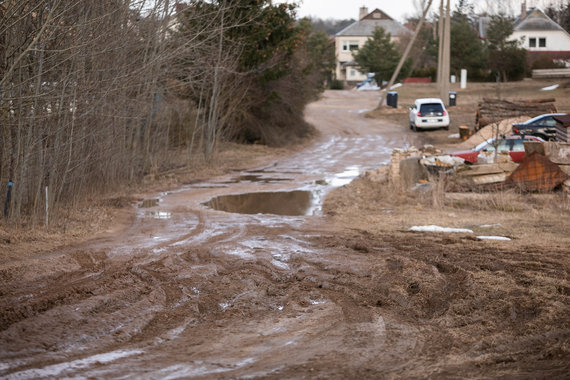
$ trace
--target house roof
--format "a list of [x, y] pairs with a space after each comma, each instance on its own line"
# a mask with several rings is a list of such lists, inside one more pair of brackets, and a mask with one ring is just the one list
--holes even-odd
[[393, 36], [401, 35], [410, 32], [405, 27], [382, 11], [378, 9], [374, 10], [360, 20], [348, 26], [336, 34], [336, 36], [371, 36], [375, 28], [380, 27]]
[[541, 10], [537, 8], [530, 10], [525, 18], [517, 20], [516, 25], [515, 23], [514, 31], [549, 31], [564, 30], [561, 26], [556, 23]]

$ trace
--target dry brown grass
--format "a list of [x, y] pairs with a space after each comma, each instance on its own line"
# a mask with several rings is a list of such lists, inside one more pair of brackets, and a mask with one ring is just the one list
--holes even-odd
[[514, 240], [508, 244], [540, 246], [570, 247], [570, 194], [562, 192], [545, 194], [523, 194], [514, 190], [500, 190], [484, 193], [449, 193], [445, 191], [445, 179], [436, 181], [426, 190], [406, 191], [387, 182], [375, 182], [367, 177], [362, 177], [345, 187], [334, 190], [326, 199], [324, 209], [336, 222], [351, 228], [381, 232], [407, 231], [411, 227], [417, 225], [438, 225], [444, 227], [467, 228], [473, 230], [475, 235], [497, 235], [510, 237]]

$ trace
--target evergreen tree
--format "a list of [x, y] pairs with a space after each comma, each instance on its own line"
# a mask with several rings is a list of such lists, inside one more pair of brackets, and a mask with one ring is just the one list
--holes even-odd
[[492, 16], [492, 18], [487, 31], [488, 41], [489, 56], [488, 60], [490, 68], [495, 71], [500, 78], [504, 81], [511, 80], [519, 80], [523, 78], [527, 69], [527, 54], [525, 49], [520, 47], [520, 42], [515, 40], [508, 40], [513, 32], [513, 20], [504, 15]]
[[[378, 84], [390, 79], [398, 63], [401, 56], [393, 42], [391, 42], [391, 35], [382, 28], [377, 28], [373, 31], [372, 38], [367, 41], [354, 57], [354, 59], [361, 71], [375, 74], [375, 78]], [[412, 63], [410, 58], [400, 72], [399, 79], [408, 76], [411, 69]]]
[[473, 18], [473, 10], [471, 5], [465, 1], [460, 1], [451, 19], [451, 71], [458, 75], [461, 69], [466, 69], [471, 77], [476, 76], [481, 73], [482, 70], [486, 68], [487, 62], [487, 53], [482, 42], [478, 37]]

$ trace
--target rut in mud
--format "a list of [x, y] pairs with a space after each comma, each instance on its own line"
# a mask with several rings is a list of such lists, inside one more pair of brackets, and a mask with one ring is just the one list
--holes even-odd
[[[568, 251], [564, 247], [520, 252], [501, 245], [483, 245], [469, 236], [427, 236], [404, 232], [385, 234], [340, 228], [322, 213], [323, 201], [330, 190], [348, 183], [364, 171], [385, 163], [392, 147], [405, 143], [394, 125], [354, 116], [361, 109], [372, 106], [377, 99], [351, 93], [336, 93], [309, 107], [307, 119], [326, 132], [320, 141], [302, 153], [260, 168], [158, 194], [155, 202], [142, 203], [130, 228], [121, 234], [38, 255], [25, 260], [12, 259], [1, 264], [0, 376], [16, 379], [76, 377], [111, 378], [297, 378], [458, 377], [565, 377], [568, 372], [568, 296]], [[268, 203], [285, 208], [291, 194], [301, 195], [303, 206], [297, 211], [280, 214], [273, 209], [253, 209], [264, 203], [250, 194], [283, 197]], [[225, 212], [220, 204], [244, 196], [252, 200], [243, 214]]]

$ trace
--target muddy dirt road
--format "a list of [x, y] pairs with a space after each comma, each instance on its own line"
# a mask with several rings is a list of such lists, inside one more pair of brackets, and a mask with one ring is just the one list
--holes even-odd
[[[503, 281], [533, 281], [526, 271], [537, 270], [532, 260], [503, 248], [460, 263], [462, 254], [474, 254], [476, 248], [460, 238], [372, 235], [356, 230], [341, 229], [321, 212], [324, 197], [331, 190], [388, 161], [391, 148], [413, 142], [414, 135], [392, 124], [362, 117], [363, 111], [375, 106], [375, 94], [348, 92], [327, 92], [322, 100], [309, 106], [305, 117], [324, 133], [319, 141], [307, 150], [259, 168], [236, 170], [234, 175], [194, 184], [160, 194], [136, 208], [134, 222], [126, 228], [80, 245], [22, 260], [10, 259], [0, 263], [1, 283], [0, 376], [7, 379], [58, 378], [141, 378], [157, 379], [202, 378], [400, 378], [496, 376], [567, 376], [568, 329], [568, 287], [552, 288], [552, 298], [545, 304], [532, 297], [527, 283], [516, 295], [522, 301], [513, 306], [501, 303], [504, 298], [498, 288], [491, 294], [480, 294], [473, 269], [505, 273]], [[560, 247], [542, 264], [544, 282], [567, 276], [567, 251]], [[552, 328], [532, 330], [539, 319]], [[495, 310], [489, 319], [481, 310]], [[552, 307], [548, 315], [536, 311]]]

